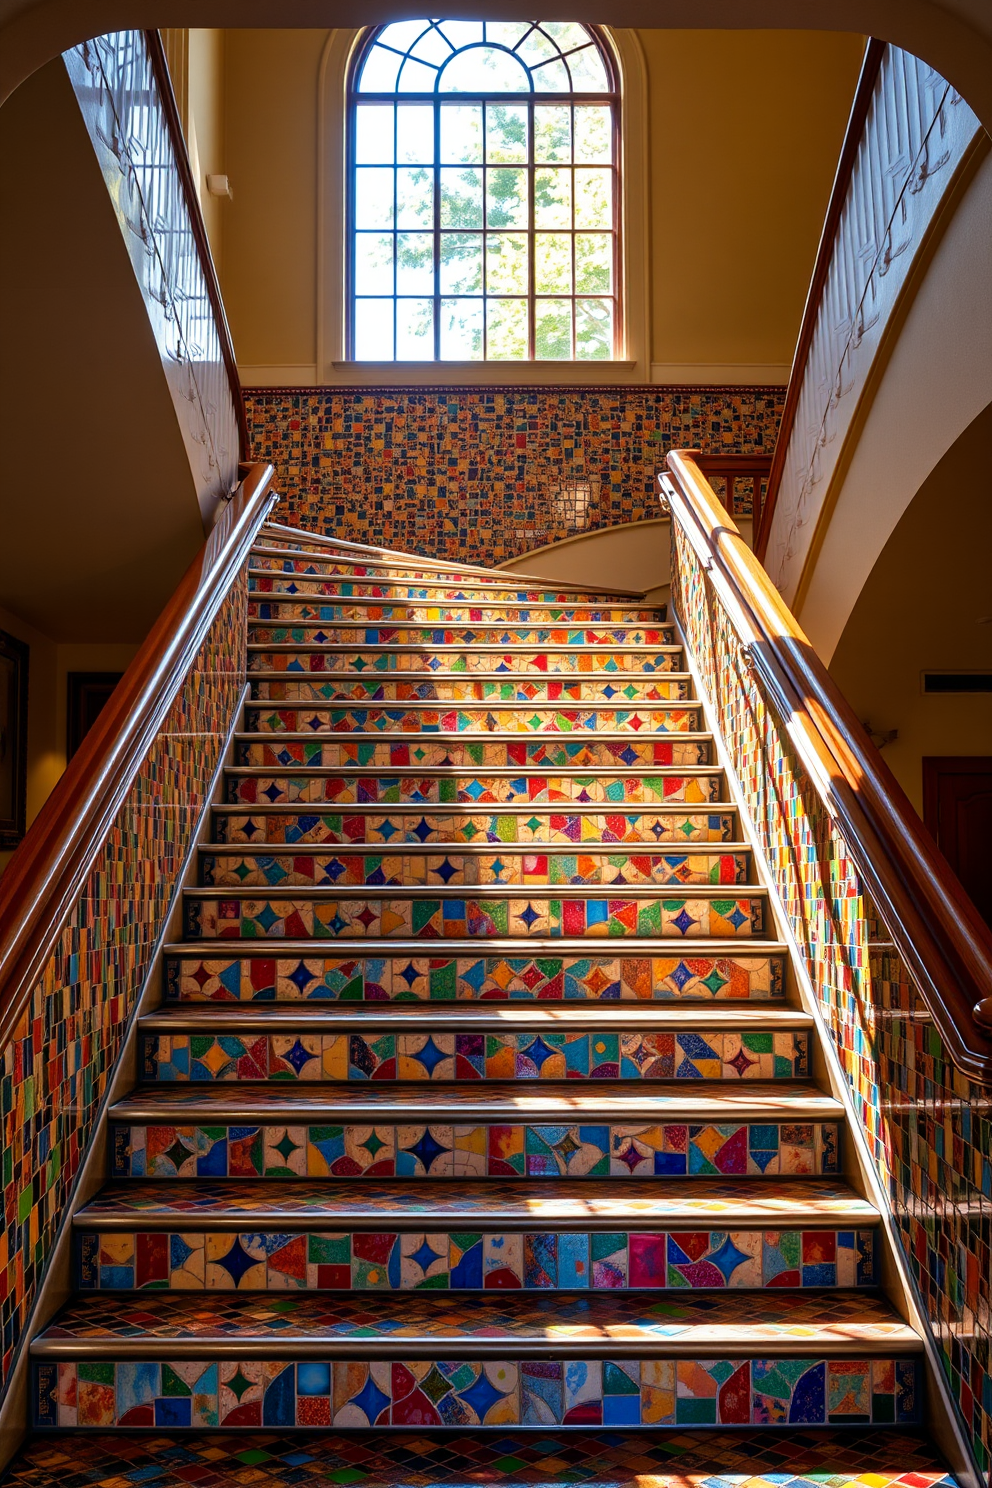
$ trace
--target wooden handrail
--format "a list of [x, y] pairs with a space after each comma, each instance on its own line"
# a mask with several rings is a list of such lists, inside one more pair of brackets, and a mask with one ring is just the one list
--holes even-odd
[[843, 834], [850, 857], [874, 899], [896, 949], [917, 984], [952, 1062], [975, 1082], [992, 1083], [992, 935], [891, 772], [773, 584], [700, 471], [694, 451], [672, 451], [666, 459], [673, 479], [662, 477], [664, 496], [705, 568], [820, 797]]
[[227, 316], [191, 165], [170, 71], [160, 32], [156, 29], [147, 29], [144, 34], [173, 149], [184, 196], [214, 318], [237, 421], [241, 462], [249, 462], [251, 443], [245, 404]]
[[866, 48], [819, 242], [796, 345], [760, 522], [755, 522], [753, 534], [754, 551], [762, 560], [765, 556], [787, 453], [797, 414], [808, 359], [833, 256], [835, 242], [886, 46], [884, 41], [870, 37]]
[[0, 1047], [7, 1042], [55, 945], [66, 917], [78, 899], [98, 852], [206, 636], [223, 599], [245, 561], [257, 531], [277, 498], [270, 488], [273, 472], [269, 464], [247, 466], [244, 478], [68, 766], [0, 878]]

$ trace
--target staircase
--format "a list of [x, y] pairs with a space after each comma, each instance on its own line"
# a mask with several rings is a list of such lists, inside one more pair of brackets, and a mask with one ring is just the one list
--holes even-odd
[[923, 1344], [881, 1294], [881, 1216], [854, 1186], [844, 1106], [824, 1088], [817, 1032], [795, 989], [787, 953], [671, 623], [631, 599], [395, 555], [370, 559], [269, 527], [253, 551], [249, 616], [250, 700], [183, 909], [183, 938], [165, 949], [161, 1004], [137, 1026], [137, 1086], [108, 1111], [108, 1183], [74, 1215], [75, 1295], [31, 1345], [35, 1428], [157, 1428], [164, 1433], [331, 1427], [362, 1432], [463, 1427], [501, 1439], [509, 1428], [881, 1427], [920, 1421]]

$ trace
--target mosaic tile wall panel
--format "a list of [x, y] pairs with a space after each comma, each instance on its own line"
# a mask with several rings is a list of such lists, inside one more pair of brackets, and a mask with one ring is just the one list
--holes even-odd
[[61, 937], [2, 1056], [4, 1226], [0, 1243], [0, 1295], [2, 1299], [2, 1379], [6, 1381], [83, 1156], [136, 997], [145, 978], [185, 855], [206, 802], [206, 792], [243, 685], [247, 582], [243, 575], [232, 587], [109, 833], [77, 904], [68, 915]]
[[655, 480], [668, 448], [700, 448], [710, 453], [769, 453], [774, 446], [784, 394], [781, 388], [658, 388], [379, 389], [245, 389], [255, 457], [273, 461], [285, 497], [279, 521], [351, 540], [480, 564], [498, 563], [575, 533], [656, 516]]
[[637, 1360], [434, 1361], [397, 1359], [378, 1362], [315, 1359], [297, 1363], [276, 1360], [47, 1362], [36, 1365], [37, 1427], [50, 1428], [158, 1427], [171, 1430], [270, 1426], [404, 1427], [527, 1426], [685, 1427], [709, 1425], [799, 1426], [915, 1423], [919, 1418], [918, 1363], [913, 1359], [849, 1360], [799, 1359]]
[[673, 527], [676, 606], [717, 716], [753, 821], [798, 940], [842, 1066], [943, 1359], [945, 1371], [982, 1469], [992, 1463], [992, 1266], [992, 1121], [987, 1092], [956, 1071], [930, 1021], [920, 994], [894, 952], [868, 948], [884, 936], [839, 832], [830, 820], [783, 727], [745, 663], [736, 634], [676, 522]]

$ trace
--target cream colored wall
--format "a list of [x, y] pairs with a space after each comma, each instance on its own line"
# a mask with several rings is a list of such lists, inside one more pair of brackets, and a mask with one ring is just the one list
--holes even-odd
[[223, 234], [231, 202], [209, 194], [206, 184], [206, 174], [228, 174], [225, 144], [225, 55], [227, 31], [201, 28], [188, 31], [187, 130], [193, 171], [214, 259], [219, 268], [223, 255]]
[[884, 749], [886, 760], [918, 810], [922, 812], [922, 757], [929, 755], [992, 755], [992, 695], [923, 695], [920, 673], [925, 670], [992, 670], [992, 411], [991, 407], [973, 421], [932, 472], [900, 520], [867, 579], [834, 654], [830, 671], [862, 719], [881, 732], [898, 728], [899, 738]]
[[[652, 356], [654, 381], [786, 381], [819, 233], [863, 51], [861, 36], [813, 32], [641, 31], [648, 77], [651, 176]], [[227, 32], [225, 48], [225, 154], [236, 200], [226, 205], [222, 284], [245, 381], [288, 385], [315, 380], [317, 351], [317, 145], [319, 72], [326, 30], [243, 30]]]

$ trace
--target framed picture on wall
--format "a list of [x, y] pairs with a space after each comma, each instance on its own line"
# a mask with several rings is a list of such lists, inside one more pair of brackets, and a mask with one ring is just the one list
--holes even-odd
[[15, 847], [24, 836], [26, 825], [27, 715], [29, 645], [0, 630], [0, 848]]

